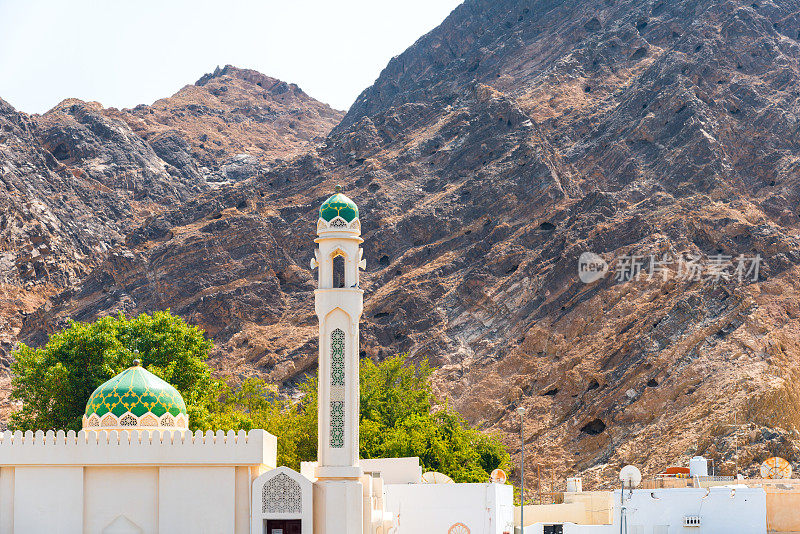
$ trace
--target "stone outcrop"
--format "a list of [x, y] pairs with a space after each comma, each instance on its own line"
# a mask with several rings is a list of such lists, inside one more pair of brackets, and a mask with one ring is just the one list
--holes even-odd
[[227, 160], [249, 156], [266, 166], [274, 159], [288, 159], [303, 152], [326, 135], [342, 119], [343, 113], [312, 98], [296, 85], [266, 76], [254, 70], [237, 68], [229, 65], [203, 76], [195, 84], [186, 86], [171, 97], [159, 100], [150, 106], [142, 105], [119, 113], [120, 118], [129, 123], [130, 127], [145, 139], [166, 135], [179, 138], [185, 144], [180, 151], [189, 154], [206, 179], [213, 183], [237, 181], [254, 173], [243, 175], [220, 169], [221, 164]]
[[[115, 258], [128, 233], [157, 213], [174, 208], [215, 187], [256, 176], [278, 155], [287, 157], [327, 133], [343, 115], [306, 95], [299, 88], [251, 71], [227, 67], [204, 77], [194, 86], [188, 86], [172, 97], [128, 111], [102, 107], [99, 103], [68, 99], [43, 115], [27, 116], [0, 99], [0, 385], [7, 395], [8, 363], [17, 335], [26, 316], [39, 307], [50, 308], [52, 296], [78, 285], [95, 267]], [[206, 132], [215, 132], [208, 144], [216, 149], [205, 151]], [[9, 409], [8, 403], [0, 404], [0, 416]]]
[[[69, 317], [88, 320], [118, 310], [140, 312], [168, 307], [209, 331], [218, 345], [213, 362], [224, 374], [261, 375], [291, 387], [315, 368], [316, 318], [312, 306], [311, 256], [316, 209], [338, 182], [360, 206], [367, 264], [362, 357], [379, 358], [407, 351], [414, 359], [428, 358], [437, 367], [434, 386], [472, 422], [506, 437], [517, 455], [518, 405], [529, 409], [525, 427], [529, 463], [541, 463], [543, 475], [583, 472], [588, 484], [613, 482], [622, 463], [637, 462], [649, 474], [698, 452], [713, 457], [722, 473], [733, 473], [735, 453], [746, 471], [774, 453], [800, 461], [800, 392], [798, 390], [800, 234], [798, 233], [798, 2], [637, 1], [513, 2], [508, 0], [467, 0], [438, 27], [394, 59], [323, 141], [279, 160], [269, 150], [239, 159], [240, 144], [218, 138], [224, 153], [216, 154], [181, 103], [133, 110], [125, 121], [141, 137], [174, 134], [153, 152], [183, 175], [181, 169], [212, 167], [221, 183], [172, 209], [161, 209], [127, 234], [82, 281], [54, 296], [27, 317], [18, 339], [40, 344]], [[706, 265], [717, 258], [760, 257], [763, 261], [754, 279], [683, 276], [676, 261], [655, 276], [616, 280], [620, 259], [637, 257], [645, 274], [665, 255], [694, 258]], [[583, 252], [592, 252], [613, 266], [607, 277], [584, 284], [577, 274]], [[179, 99], [206, 99], [233, 83], [220, 83], [223, 72], [205, 77]], [[292, 87], [261, 83], [268, 95], [294, 94]], [[189, 155], [167, 162], [158, 150]]]

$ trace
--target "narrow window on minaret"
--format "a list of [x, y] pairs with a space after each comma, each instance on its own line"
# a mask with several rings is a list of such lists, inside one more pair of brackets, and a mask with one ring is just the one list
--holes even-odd
[[333, 258], [333, 288], [345, 288], [345, 259], [342, 255], [338, 255]]

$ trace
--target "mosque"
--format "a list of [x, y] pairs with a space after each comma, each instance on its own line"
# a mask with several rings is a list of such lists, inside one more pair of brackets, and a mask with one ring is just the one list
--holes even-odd
[[88, 399], [81, 432], [6, 432], [0, 435], [0, 534], [56, 533], [61, 534], [316, 534], [510, 534], [513, 530], [513, 493], [511, 485], [487, 482], [483, 484], [425, 483], [418, 458], [359, 459], [359, 323], [363, 307], [363, 292], [359, 287], [359, 269], [365, 269], [358, 207], [338, 189], [321, 205], [317, 227], [317, 246], [311, 266], [319, 271], [314, 303], [319, 322], [318, 461], [302, 464], [301, 473], [276, 464], [277, 437], [263, 430], [191, 433], [186, 406], [178, 391], [137, 363], [102, 385]]

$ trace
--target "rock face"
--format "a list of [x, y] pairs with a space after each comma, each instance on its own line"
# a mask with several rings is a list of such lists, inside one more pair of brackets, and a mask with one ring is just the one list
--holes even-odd
[[[171, 97], [159, 100], [151, 106], [141, 105], [118, 115], [159, 152], [159, 147], [170, 156], [164, 159], [181, 170], [188, 166], [187, 158], [200, 168], [205, 178], [212, 182], [231, 182], [254, 176], [258, 169], [255, 164], [246, 169], [237, 164], [238, 159], [250, 157], [264, 165], [275, 159], [289, 159], [307, 150], [310, 143], [321, 139], [341, 120], [343, 113], [310, 97], [296, 85], [266, 76], [254, 70], [240, 69], [229, 65], [204, 76], [193, 85], [186, 86]], [[174, 164], [169, 158], [178, 159]]]
[[[7, 385], [9, 356], [25, 317], [40, 306], [50, 307], [49, 297], [81, 281], [108, 257], [109, 250], [123, 243], [126, 235], [152, 215], [178, 206], [226, 182], [233, 182], [258, 175], [278, 155], [286, 157], [329, 132], [343, 114], [307, 96], [297, 87], [251, 71], [227, 67], [203, 77], [196, 86], [187, 86], [174, 96], [133, 110], [105, 109], [99, 103], [68, 99], [43, 115], [26, 116], [0, 99], [0, 328], [0, 388]], [[0, 416], [9, 406], [0, 403]]]
[[[311, 258], [317, 207], [339, 182], [360, 206], [368, 265], [361, 355], [378, 359], [401, 351], [433, 361], [437, 390], [474, 423], [508, 436], [509, 447], [518, 454], [516, 406], [526, 406], [526, 457], [550, 478], [581, 471], [590, 483], [612, 482], [621, 464], [637, 462], [648, 475], [698, 452], [715, 458], [718, 470], [732, 474], [737, 449], [740, 469], [775, 454], [799, 461], [800, 397], [795, 378], [798, 372], [800, 240], [798, 233], [798, 96], [800, 3], [612, 0], [589, 2], [467, 0], [438, 27], [392, 61], [324, 141], [289, 161], [237, 158], [238, 147], [216, 156], [215, 168], [229, 183], [152, 216], [127, 234], [82, 281], [50, 299], [26, 319], [19, 339], [39, 344], [68, 317], [86, 321], [118, 309], [131, 313], [168, 307], [206, 329], [218, 344], [214, 364], [227, 373], [258, 374], [289, 385], [315, 369], [316, 349]], [[173, 106], [155, 104], [152, 113], [134, 109], [125, 122], [143, 137], [167, 135], [158, 124], [177, 131], [153, 152], [185, 153], [200, 169], [211, 155], [186, 114], [170, 121]], [[579, 278], [579, 259], [585, 251], [612, 265], [609, 275], [586, 284]], [[739, 258], [759, 258], [759, 272], [735, 271]], [[724, 276], [709, 276], [712, 266], [728, 263]], [[200, 80], [199, 88], [217, 87], [214, 76]], [[184, 181], [180, 156], [169, 163]], [[633, 265], [645, 275], [625, 281]]]

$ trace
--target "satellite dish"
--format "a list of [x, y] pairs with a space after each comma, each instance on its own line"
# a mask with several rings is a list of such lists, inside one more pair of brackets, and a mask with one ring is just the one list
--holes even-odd
[[760, 473], [762, 478], [767, 479], [786, 479], [791, 478], [792, 472], [792, 465], [786, 460], [779, 457], [772, 457], [763, 462], [760, 467]]
[[422, 475], [422, 482], [428, 484], [451, 484], [455, 482], [448, 476], [442, 473], [436, 472], [427, 472]]
[[505, 484], [507, 480], [507, 475], [504, 470], [500, 469], [494, 469], [491, 474], [491, 482], [499, 484]]
[[622, 481], [625, 488], [629, 488], [631, 489], [637, 487], [641, 483], [642, 477], [640, 470], [635, 466], [631, 465], [627, 465], [620, 470], [619, 477], [620, 481]]

